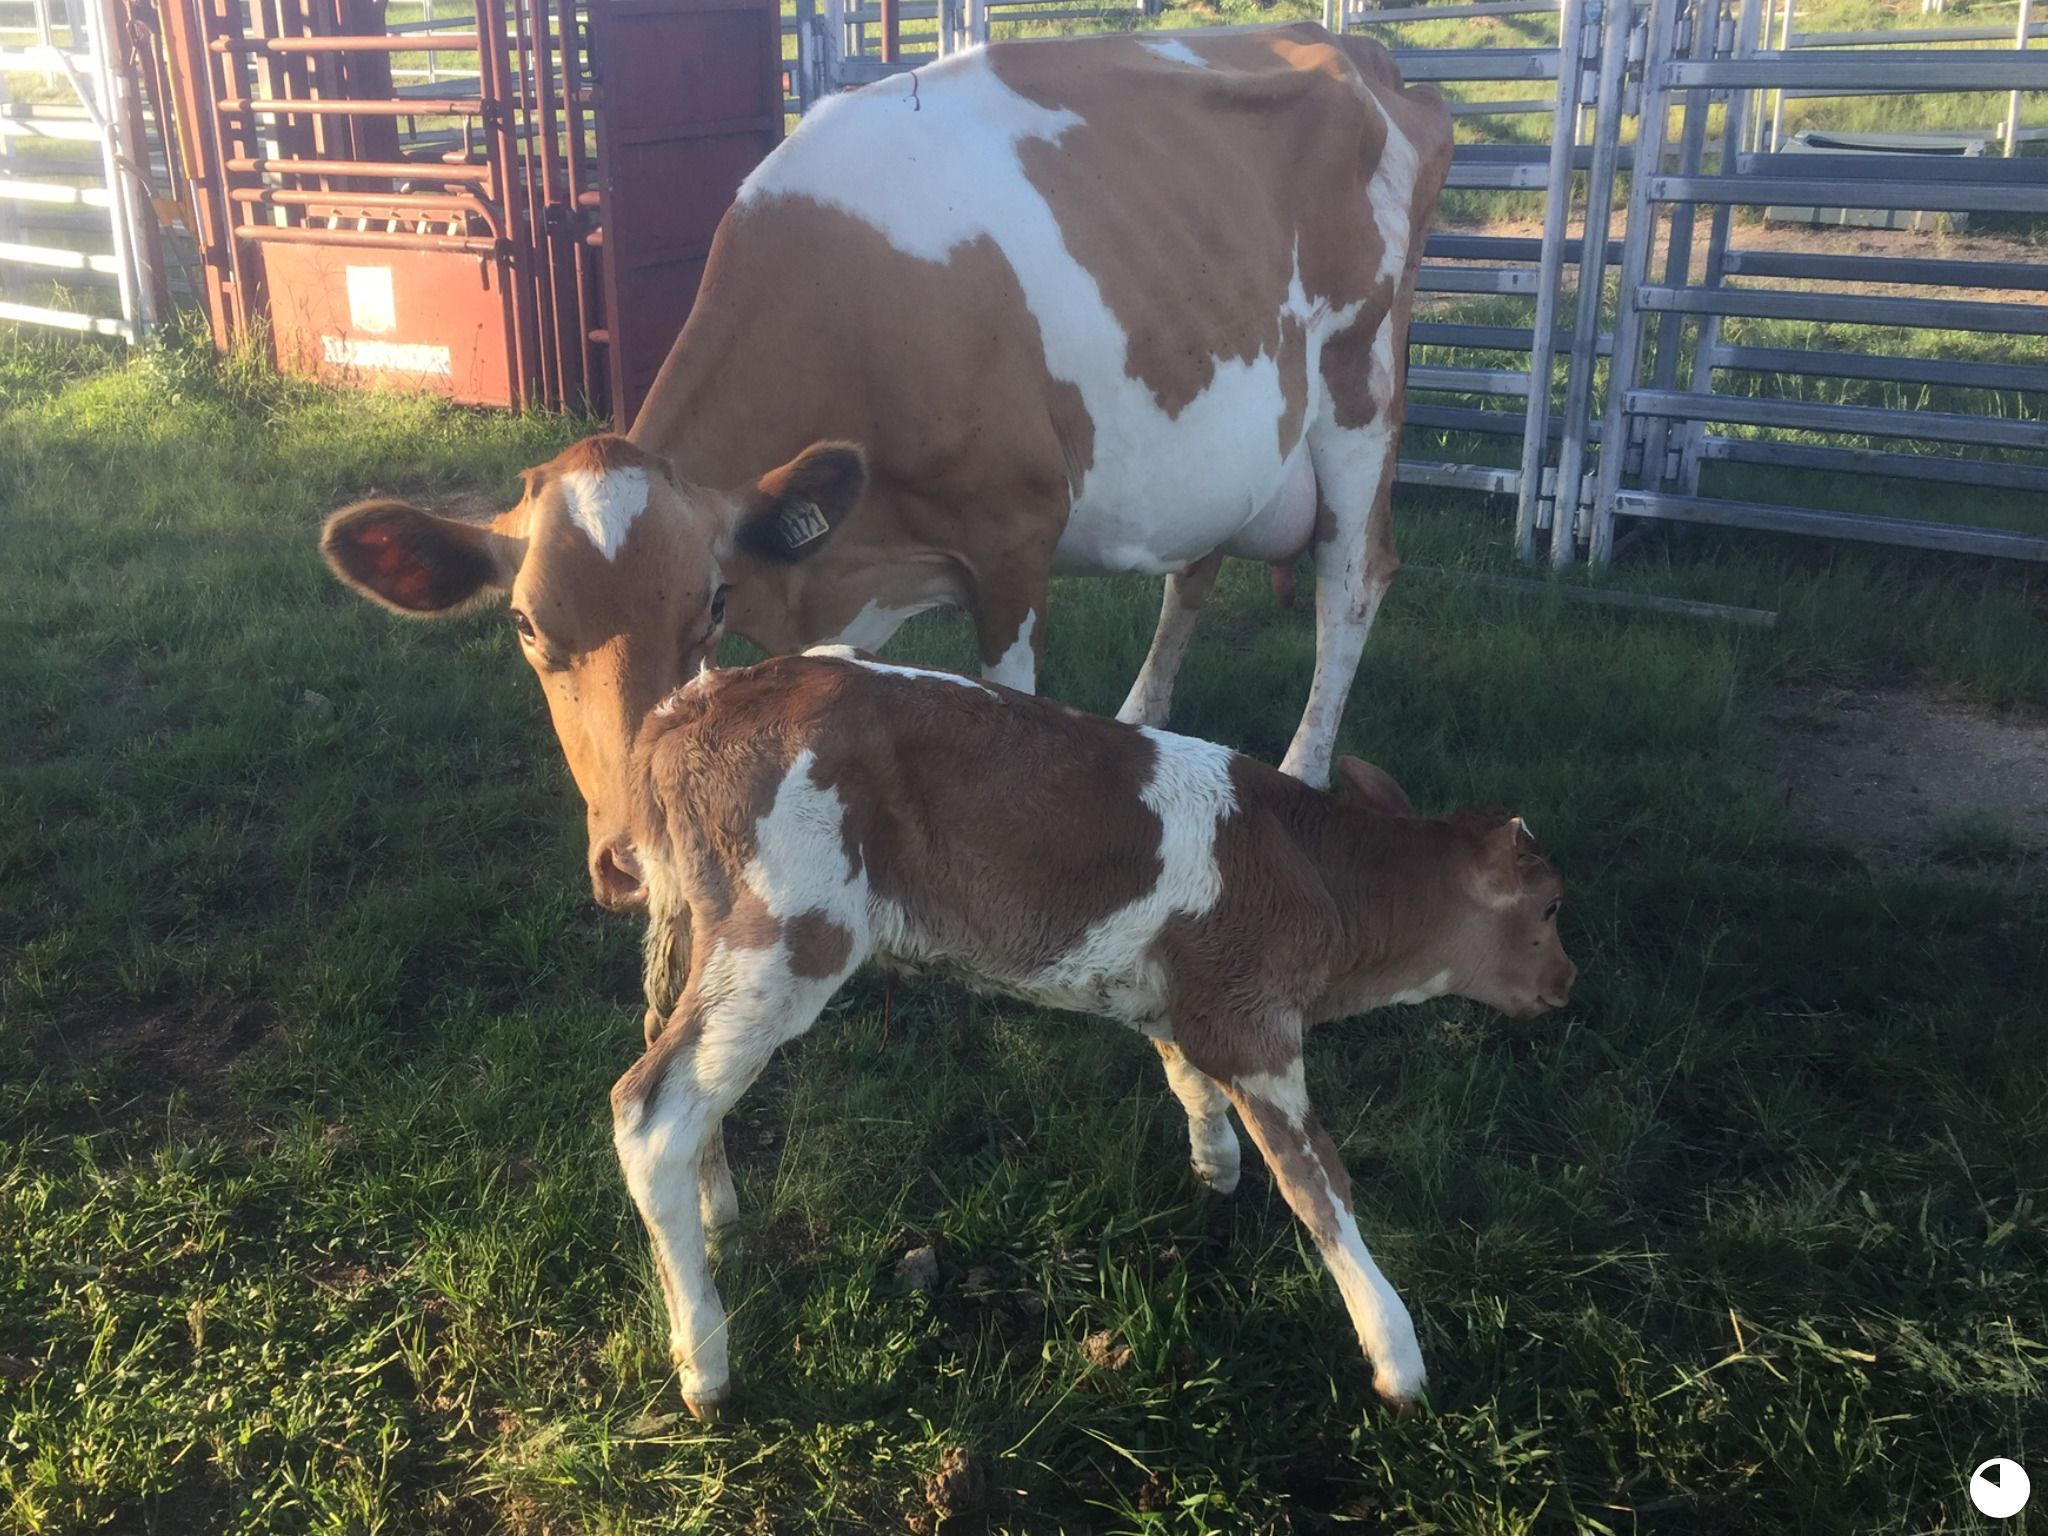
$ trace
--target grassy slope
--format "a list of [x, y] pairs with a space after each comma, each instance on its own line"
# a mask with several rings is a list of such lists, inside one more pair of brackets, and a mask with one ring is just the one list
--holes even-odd
[[[339, 592], [313, 551], [318, 516], [368, 487], [469, 485], [503, 495], [573, 427], [307, 390], [165, 354], [106, 369], [19, 348], [0, 355], [0, 517], [13, 556], [0, 630], [0, 1529], [37, 1530], [900, 1530], [943, 1446], [966, 1440], [997, 1456], [997, 1528], [1322, 1530], [1336, 1513], [1378, 1530], [1972, 1530], [1958, 1477], [1985, 1454], [2047, 1452], [2048, 1110], [2038, 1001], [2048, 987], [2048, 906], [2038, 868], [2005, 856], [1881, 875], [1785, 824], [1759, 718], [1780, 681], [1927, 678], [1990, 700], [2048, 701], [2048, 632], [2037, 578], [1958, 565], [1714, 543], [1711, 569], [1678, 550], [1627, 583], [1785, 607], [1774, 636], [1490, 596], [1423, 570], [1398, 582], [1369, 651], [1345, 732], [1431, 807], [1507, 799], [1526, 813], [1572, 882], [1566, 936], [1586, 978], [1569, 1012], [1524, 1030], [1451, 1002], [1334, 1026], [1310, 1048], [1311, 1087], [1356, 1176], [1366, 1234], [1421, 1320], [1437, 1411], [1399, 1423], [1376, 1411], [1338, 1302], [1262, 1172], [1224, 1202], [1194, 1192], [1178, 1115], [1143, 1045], [1103, 1025], [907, 984], [884, 1042], [877, 985], [864, 977], [752, 1093], [732, 1125], [746, 1246], [720, 1263], [747, 1414], [720, 1430], [677, 1419], [652, 1276], [611, 1156], [604, 1088], [638, 1051], [633, 928], [587, 909], [578, 807], [501, 616], [408, 627]], [[1274, 757], [1307, 683], [1310, 623], [1274, 609], [1256, 569], [1233, 568], [1195, 647], [1176, 723]], [[1066, 583], [1055, 599], [1048, 684], [1077, 704], [1113, 708], [1151, 630], [1152, 584]], [[1415, 565], [1497, 562], [1501, 527], [1410, 503], [1402, 537]], [[892, 1261], [932, 1237], [949, 1257], [936, 1300], [905, 1293]], [[1122, 1372], [1088, 1367], [1079, 1341], [1106, 1328], [1136, 1351]], [[962, 658], [959, 624], [925, 622], [902, 653]]]

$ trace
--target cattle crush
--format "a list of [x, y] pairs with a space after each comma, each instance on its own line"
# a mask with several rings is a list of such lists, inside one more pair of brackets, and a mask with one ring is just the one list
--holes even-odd
[[[1388, 40], [1408, 79], [1441, 83], [1460, 128], [1450, 194], [1498, 195], [1489, 219], [1447, 218], [1430, 237], [1413, 335], [1404, 480], [1511, 499], [1522, 556], [1604, 564], [1631, 522], [1681, 521], [2048, 561], [2047, 266], [2023, 254], [1959, 260], [1935, 237], [1852, 256], [1763, 243], [1736, 210], [1877, 210], [1880, 217], [2048, 219], [2048, 158], [2024, 155], [2018, 101], [2048, 87], [2047, 25], [2022, 4], [2017, 28], [1801, 34], [1790, 0], [1471, 0], [1367, 10], [1331, 0], [1325, 22]], [[39, 306], [1, 293], [0, 317], [139, 338], [179, 298], [203, 308], [219, 346], [261, 339], [283, 368], [331, 379], [415, 385], [470, 403], [580, 408], [628, 420], [687, 311], [714, 227], [739, 182], [797, 115], [828, 92], [888, 77], [974, 43], [1035, 28], [1146, 24], [1148, 4], [1117, 16], [1049, 0], [447, 0], [67, 0], [0, 0], [4, 63], [69, 72], [82, 104], [70, 137], [95, 154], [60, 173], [11, 153], [24, 137], [59, 132], [49, 111], [0, 105], [0, 278], [54, 274], [86, 294]], [[1967, 154], [1911, 133], [1886, 146], [1784, 138], [1787, 100], [1993, 92], [2015, 104]], [[1839, 486], [1873, 484], [1907, 504], [1930, 481], [1985, 493], [1997, 510], [1945, 520], [1844, 508]], [[22, 215], [65, 216], [105, 235], [105, 254], [27, 241]], [[1431, 28], [1479, 21], [1502, 46], [1433, 46]]]

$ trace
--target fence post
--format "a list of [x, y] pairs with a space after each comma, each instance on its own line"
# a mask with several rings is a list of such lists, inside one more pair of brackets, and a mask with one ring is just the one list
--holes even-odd
[[1639, 125], [1630, 190], [1614, 342], [1602, 419], [1602, 437], [1592, 506], [1588, 561], [1602, 568], [1611, 560], [1615, 501], [1627, 454], [1626, 396], [1636, 377], [1643, 326], [1638, 291], [1647, 273], [1653, 242], [1656, 205], [1649, 198], [1649, 183], [1658, 172], [1668, 132], [1669, 92], [1663, 80], [1663, 68], [1673, 56], [1676, 27], [1684, 0], [1650, 0]]
[[[2022, 92], [2015, 90], [2010, 93], [2006, 120], [2003, 132], [2003, 153], [2009, 158], [2017, 155]], [[2032, 0], [2020, 0], [2015, 48], [2024, 51], [2029, 44], [2032, 21]]]
[[1573, 559], [1577, 539], [1576, 518], [1582, 503], [1580, 483], [1590, 426], [1590, 399], [1596, 359], [1622, 113], [1622, 79], [1635, 19], [1631, 0], [1615, 0], [1606, 7], [1605, 28], [1595, 99], [1596, 124], [1581, 242], [1573, 338], [1552, 522], [1550, 556], [1553, 566], [1561, 568]]
[[[1574, 162], [1589, 31], [1596, 36], [1605, 11], [1603, 0], [1565, 0], [1559, 23], [1559, 73], [1546, 185], [1545, 212], [1532, 331], [1528, 400], [1517, 498], [1516, 547], [1520, 560], [1534, 560], [1536, 533], [1542, 518], [1542, 474], [1547, 455], [1555, 354], [1555, 322], [1570, 207], [1573, 200]], [[1625, 9], [1630, 0], [1610, 0]], [[1554, 497], [1550, 526], [1556, 526]]]

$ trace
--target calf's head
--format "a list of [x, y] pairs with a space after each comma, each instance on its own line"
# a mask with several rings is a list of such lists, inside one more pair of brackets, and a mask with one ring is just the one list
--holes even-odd
[[485, 523], [462, 522], [391, 500], [369, 500], [334, 513], [325, 526], [322, 551], [341, 582], [398, 614], [439, 618], [506, 594], [522, 654], [540, 677], [556, 733], [587, 808], [591, 878], [597, 901], [617, 909], [641, 904], [645, 889], [629, 837], [631, 747], [640, 722], [654, 703], [709, 662], [724, 634], [728, 591], [767, 566], [804, 559], [857, 504], [867, 481], [862, 454], [850, 444], [820, 443], [747, 485], [719, 491], [687, 483], [663, 460], [614, 435], [581, 442], [527, 475], [519, 505]]
[[[1539, 851], [1522, 819], [1500, 808], [1462, 810], [1440, 824], [1435, 856], [1449, 861], [1436, 872], [1440, 901], [1428, 904], [1426, 949], [1445, 974], [1444, 990], [1478, 1001], [1516, 1019], [1530, 1019], [1567, 1002], [1578, 971], [1563, 949], [1557, 923], [1564, 896], [1563, 879]], [[1413, 821], [1417, 815], [1401, 787], [1381, 769], [1354, 757], [1336, 763], [1336, 791], [1350, 802], [1384, 816]]]

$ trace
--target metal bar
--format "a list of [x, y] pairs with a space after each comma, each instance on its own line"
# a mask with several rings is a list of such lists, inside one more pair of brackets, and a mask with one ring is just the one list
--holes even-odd
[[1453, 5], [1425, 5], [1371, 10], [1358, 16], [1355, 26], [1372, 26], [1445, 20], [1459, 20], [1495, 16], [1538, 14], [1559, 14], [1559, 0], [1478, 0], [1478, 3]]
[[1504, 396], [1528, 396], [1531, 391], [1531, 374], [1520, 371], [1410, 364], [1407, 374], [1407, 385], [1410, 390], [1428, 390]]
[[[2007, 114], [2002, 135], [2003, 152], [2009, 159], [2016, 154], [2019, 141], [2019, 124], [2021, 109], [2021, 92], [2015, 89], [2009, 96]], [[2032, 32], [2032, 0], [2020, 0], [2014, 48], [2022, 51], [2027, 48]]]
[[2048, 335], [2048, 306], [2002, 305], [1994, 302], [1884, 297], [1726, 288], [1715, 290], [1646, 287], [1639, 291], [1638, 303], [1647, 310], [1675, 309], [1682, 312], [1827, 321], [1854, 324]]
[[2048, 291], [2048, 263], [1990, 262], [1913, 258], [1836, 256], [1736, 249], [1727, 252], [1725, 270], [1732, 275], [1842, 282], [1867, 282], [1909, 285]]
[[1546, 177], [1551, 194], [1546, 200], [1543, 232], [1539, 243], [1530, 362], [1523, 381], [1528, 400], [1516, 487], [1516, 548], [1519, 559], [1533, 560], [1535, 532], [1543, 519], [1540, 502], [1543, 462], [1547, 453], [1556, 342], [1556, 315], [1572, 193], [1570, 169], [1575, 157], [1587, 37], [1586, 0], [1564, 0], [1559, 37], [1561, 59]]
[[1620, 591], [1576, 585], [1560, 581], [1544, 581], [1442, 567], [1410, 567], [1406, 570], [1429, 570], [1438, 575], [1504, 593], [1537, 596], [1556, 594], [1566, 600], [1598, 606], [1728, 622], [1751, 627], [1776, 628], [1781, 619], [1779, 612], [1652, 594]]
[[1504, 49], [1391, 49], [1405, 83], [1555, 79], [1559, 65], [1555, 51]]
[[[2013, 36], [2012, 29], [2004, 27], [1967, 27], [1921, 28], [1916, 27], [1868, 31], [1847, 31], [1796, 33], [1781, 48], [1829, 48], [1859, 45], [1895, 45], [1946, 42], [2000, 41]], [[2048, 28], [2048, 23], [2034, 23], [2033, 34], [2040, 35]]]
[[885, 64], [900, 62], [902, 56], [901, 49], [900, 28], [902, 19], [900, 0], [880, 0], [879, 11], [879, 58]]
[[210, 51], [220, 53], [315, 55], [333, 53], [390, 53], [443, 50], [473, 52], [480, 48], [479, 34], [473, 33], [245, 38], [241, 39], [216, 38], [207, 44]]
[[89, 272], [118, 276], [121, 269], [117, 257], [62, 248], [41, 246], [12, 242], [0, 242], [0, 263], [79, 272]]
[[373, 179], [413, 179], [477, 184], [483, 190], [481, 195], [490, 196], [492, 174], [489, 166], [426, 161], [336, 161], [239, 157], [226, 161], [226, 169], [239, 174], [276, 175], [330, 179], [366, 178]]
[[[470, 194], [384, 193], [355, 193], [326, 189], [290, 189], [266, 187], [237, 187], [228, 194], [232, 202], [249, 205], [334, 210], [337, 217], [386, 216], [397, 220], [428, 212], [472, 214], [495, 224], [494, 210]], [[343, 208], [377, 210], [376, 214], [338, 212]]]
[[1655, 175], [1643, 178], [1653, 202], [1688, 201], [1731, 206], [1842, 207], [1990, 213], [2048, 213], [2048, 182], [2028, 187], [1972, 186], [1933, 180], [1875, 182], [1712, 175], [1690, 176]]
[[500, 269], [508, 304], [507, 325], [512, 397], [523, 404], [532, 403], [539, 376], [537, 322], [530, 295], [522, 279], [530, 274], [532, 258], [525, 218], [525, 186], [516, 173], [519, 150], [512, 133], [512, 94], [507, 81], [507, 45], [500, 6], [507, 0], [476, 0], [478, 25], [485, 42], [479, 53], [480, 101], [489, 160], [494, 168], [509, 241], [510, 269]]
[[1725, 370], [1860, 379], [1928, 386], [2000, 390], [2048, 391], [2048, 366], [1984, 363], [1945, 359], [1855, 354], [1821, 350], [1723, 345], [1712, 349], [1712, 367]]
[[1401, 459], [1397, 461], [1397, 478], [1406, 484], [1475, 491], [1495, 495], [1517, 495], [1520, 487], [1520, 475], [1516, 470], [1490, 466]]
[[1616, 511], [1621, 515], [1864, 541], [1965, 554], [2048, 562], [2048, 538], [2002, 530], [1712, 498], [1672, 496], [1633, 491], [1618, 493]]
[[1970, 156], [1947, 150], [1902, 149], [1886, 151], [1743, 154], [1723, 163], [1732, 164], [1738, 176], [1780, 177], [1813, 181], [1881, 181], [1891, 183], [1932, 182], [2035, 186], [2048, 185], [2048, 167], [2036, 162], [2019, 163], [1994, 157]]
[[1782, 430], [1798, 430], [1944, 442], [1967, 445], [2048, 451], [2048, 422], [1944, 412], [1819, 403], [1767, 397], [1635, 389], [1623, 391], [1625, 407], [1630, 412], [1679, 420], [1725, 422]]
[[445, 235], [422, 235], [409, 233], [255, 224], [245, 224], [234, 232], [237, 239], [257, 243], [297, 244], [371, 247], [392, 250], [458, 251], [483, 257], [503, 256], [505, 242], [493, 238]]
[[485, 103], [478, 98], [370, 100], [300, 100], [269, 98], [228, 98], [217, 103], [217, 110], [223, 114], [248, 114], [282, 116], [321, 116], [431, 117], [436, 116], [481, 117], [486, 113]]
[[[1411, 346], [1426, 346], [1526, 352], [1532, 350], [1533, 334], [1529, 328], [1417, 320], [1411, 323], [1409, 333]], [[1574, 332], [1560, 332], [1553, 340], [1559, 350], [1569, 350], [1576, 338]], [[1612, 349], [1611, 338], [1603, 334], [1596, 343], [1598, 355], [1609, 355]]]
[[[1603, 567], [1611, 560], [1615, 498], [1625, 466], [1629, 436], [1623, 405], [1626, 388], [1636, 380], [1646, 311], [1636, 298], [1639, 286], [1645, 281], [1652, 254], [1656, 210], [1647, 197], [1648, 175], [1631, 177], [1618, 307], [1608, 385], [1600, 420], [1603, 449], [1597, 462], [1587, 541], [1587, 557], [1592, 566]], [[1651, 0], [1646, 26], [1645, 65], [1640, 101], [1637, 164], [1652, 172], [1660, 164], [1668, 132], [1669, 93], [1654, 65], [1673, 53], [1679, 11], [1677, 0]]]
[[1635, 14], [1627, 0], [1608, 5], [1595, 96], [1599, 115], [1594, 142], [1594, 155], [1588, 178], [1572, 348], [1569, 354], [1550, 546], [1551, 564], [1562, 568], [1576, 553], [1575, 515], [1582, 499], [1580, 489], [1590, 428], [1590, 406], [1594, 367], [1592, 340], [1598, 333], [1620, 134], [1621, 85]]
[[1671, 60], [1658, 71], [1659, 83], [1669, 89], [1774, 87], [1816, 89], [1844, 86], [1870, 91], [1902, 94], [2048, 88], [2048, 57], [2011, 50], [1902, 50], [1881, 55], [1853, 51], [1761, 51], [1747, 58], [1705, 61]]
[[1417, 291], [1437, 293], [1530, 294], [1536, 293], [1537, 274], [1531, 271], [1507, 269], [1482, 269], [1430, 266], [1418, 272]]
[[116, 337], [131, 342], [135, 339], [127, 321], [7, 301], [0, 301], [0, 320], [9, 320], [82, 333]]
[[105, 187], [77, 186], [0, 176], [0, 200], [76, 207], [111, 208], [111, 195]]
[[1901, 453], [1868, 448], [1797, 444], [1755, 439], [1737, 439], [1709, 435], [1701, 440], [1702, 457], [1709, 460], [1818, 471], [1832, 475], [1857, 474], [1883, 478], [1921, 480], [2019, 491], [2048, 492], [2048, 466], [1947, 455]]

